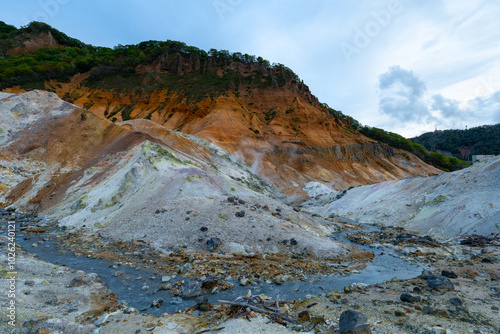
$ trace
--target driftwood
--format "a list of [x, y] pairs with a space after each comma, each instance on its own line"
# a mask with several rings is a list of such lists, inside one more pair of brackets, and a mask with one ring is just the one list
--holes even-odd
[[196, 334], [200, 334], [214, 332], [220, 331], [226, 328], [224, 327], [220, 327], [222, 328], [213, 329], [209, 329], [200, 331], [195, 333]]
[[280, 318], [290, 323], [295, 323], [297, 322], [293, 319], [286, 317], [281, 314], [277, 312], [266, 310], [252, 305], [248, 303], [241, 302], [235, 301], [233, 302], [229, 301], [219, 300], [218, 302], [221, 304], [226, 304], [232, 306], [236, 306], [246, 308], [248, 308], [256, 312], [262, 313], [278, 318]]

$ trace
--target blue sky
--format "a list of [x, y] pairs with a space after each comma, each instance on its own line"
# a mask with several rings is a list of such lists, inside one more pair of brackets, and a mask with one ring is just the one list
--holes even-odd
[[409, 137], [437, 129], [454, 129], [500, 123], [500, 3], [486, 0], [359, 0], [355, 1], [323, 0], [108, 0], [24, 0], [3, 2], [0, 20], [19, 27], [33, 20], [43, 21], [71, 36], [90, 44], [110, 47], [120, 44], [133, 44], [147, 40], [179, 40], [206, 50], [213, 48], [253, 54], [290, 67], [302, 78], [320, 100], [356, 119], [365, 125], [380, 127]]

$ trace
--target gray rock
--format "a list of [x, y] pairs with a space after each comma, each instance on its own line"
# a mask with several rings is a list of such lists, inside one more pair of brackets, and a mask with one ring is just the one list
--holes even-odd
[[179, 271], [181, 274], [193, 269], [193, 265], [191, 263], [187, 263], [185, 264], [181, 267]]
[[212, 252], [216, 250], [219, 246], [221, 244], [221, 240], [219, 238], [213, 237], [208, 240], [207, 241], [207, 245], [208, 251]]
[[454, 272], [446, 270], [443, 270], [442, 272], [442, 276], [454, 279], [458, 277]]
[[156, 307], [159, 308], [163, 303], [163, 299], [161, 298], [154, 300], [151, 305], [152, 307]]
[[245, 212], [246, 211], [242, 210], [235, 213], [236, 218], [237, 217], [241, 217], [240, 218], [245, 216]]
[[202, 291], [201, 292], [201, 287], [197, 282], [193, 281], [187, 281], [181, 285], [181, 296], [186, 299], [196, 297], [200, 295]]
[[431, 271], [427, 269], [424, 269], [421, 274], [420, 277], [423, 279], [427, 279], [431, 276], [433, 275]]
[[404, 302], [412, 303], [416, 300], [415, 299], [412, 295], [407, 293], [403, 293], [402, 295], [401, 293], [400, 300]]
[[210, 305], [206, 296], [201, 296], [196, 298], [196, 303], [195, 308], [203, 312], [209, 311], [210, 309]]
[[201, 285], [202, 288], [211, 290], [212, 289], [219, 283], [219, 281], [217, 277], [212, 275], [210, 275], [204, 279]]
[[109, 316], [109, 314], [105, 314], [103, 315], [98, 319], [94, 322], [95, 327], [96, 326], [100, 326], [104, 324], [107, 320]]
[[434, 289], [446, 291], [450, 291], [454, 290], [454, 286], [452, 282], [451, 282], [449, 278], [442, 276], [430, 276], [427, 280], [427, 285], [433, 289]]
[[370, 333], [370, 327], [367, 323], [368, 317], [361, 313], [351, 310], [347, 310], [342, 313], [339, 320], [339, 333], [355, 333], [357, 334]]
[[173, 305], [182, 304], [183, 301], [182, 298], [178, 297], [174, 297], [170, 298], [170, 304]]

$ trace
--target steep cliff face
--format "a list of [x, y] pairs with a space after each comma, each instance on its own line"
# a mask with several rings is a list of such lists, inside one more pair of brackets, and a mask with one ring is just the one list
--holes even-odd
[[[200, 97], [185, 96], [180, 91], [162, 88], [162, 76], [172, 75], [172, 70], [179, 78], [190, 76], [191, 71], [196, 71], [197, 60], [181, 58], [183, 65], [179, 67], [175, 57], [170, 57], [167, 63], [154, 63], [148, 68], [141, 68], [147, 77], [141, 77], [141, 85], [131, 89], [106, 89], [101, 82], [99, 87], [92, 87], [87, 76], [79, 76], [69, 83], [52, 82], [46, 85], [60, 96], [101, 116], [117, 122], [125, 120], [146, 118], [168, 129], [175, 130], [211, 141], [231, 153], [239, 156], [257, 172], [278, 186], [285, 194], [306, 197], [302, 189], [308, 182], [315, 181], [322, 182], [337, 190], [352, 186], [363, 185], [384, 181], [439, 174], [439, 170], [428, 165], [411, 155], [365, 137], [349, 127], [348, 121], [340, 119], [321, 106], [306, 86], [285, 70], [270, 73], [258, 64], [248, 65], [228, 62], [226, 70], [219, 68], [217, 78], [224, 78], [229, 72], [234, 78], [226, 84], [230, 87], [223, 93]], [[278, 82], [276, 87], [257, 88], [247, 83], [251, 71], [258, 77], [255, 71], [260, 71], [260, 81]], [[148, 83], [158, 79], [157, 89], [151, 89]], [[205, 62], [208, 70], [213, 71], [209, 62]]]
[[[77, 68], [85, 68], [86, 72], [73, 75], [64, 81], [54, 79], [43, 82], [46, 89], [57, 93], [59, 97], [114, 123], [138, 119], [150, 120], [167, 129], [175, 130], [207, 140], [240, 157], [257, 172], [278, 186], [285, 194], [303, 197], [307, 195], [302, 189], [308, 182], [315, 181], [325, 183], [337, 190], [353, 186], [370, 184], [383, 181], [438, 174], [439, 170], [424, 163], [415, 157], [366, 137], [351, 127], [349, 118], [324, 107], [292, 70], [282, 65], [270, 65], [267, 61], [247, 55], [213, 51], [208, 53], [180, 42], [144, 42], [137, 45], [105, 50], [89, 47], [62, 34], [54, 32], [59, 39], [87, 51], [75, 56], [79, 60], [65, 66], [64, 77]], [[47, 44], [58, 43], [50, 35], [52, 30], [48, 30], [20, 46], [16, 52]], [[4, 91], [17, 93], [23, 89], [12, 87]]]

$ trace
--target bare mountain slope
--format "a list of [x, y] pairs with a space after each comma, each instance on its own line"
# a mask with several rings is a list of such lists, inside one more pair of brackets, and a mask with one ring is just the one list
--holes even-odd
[[406, 229], [443, 238], [450, 238], [465, 234], [475, 234], [486, 235], [500, 232], [500, 156], [479, 162], [468, 168], [463, 170], [427, 178], [417, 178], [393, 182], [387, 182], [351, 189], [345, 193], [332, 191], [325, 192], [325, 188], [311, 184], [307, 189], [311, 192], [316, 191], [323, 194], [314, 193], [315, 197], [307, 203], [309, 210], [324, 215], [332, 214], [346, 217], [367, 223], [379, 223], [385, 225], [401, 226]]
[[[317, 222], [308, 216], [295, 211], [279, 200], [284, 197], [271, 185], [252, 172], [248, 165], [209, 142], [171, 131], [148, 120], [135, 120], [116, 124], [60, 100], [55, 94], [41, 91], [9, 96], [0, 101], [0, 116], [6, 136], [0, 150], [0, 163], [1, 201], [18, 209], [37, 212], [59, 220], [62, 225], [117, 240], [145, 240], [159, 250], [181, 245], [196, 250], [220, 250], [239, 254], [268, 253], [299, 254], [321, 258], [335, 258], [348, 253], [350, 248], [327, 237], [336, 227], [328, 222]], [[281, 241], [295, 239], [290, 245]]]

